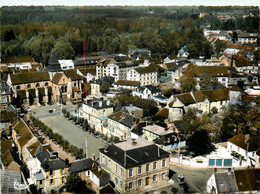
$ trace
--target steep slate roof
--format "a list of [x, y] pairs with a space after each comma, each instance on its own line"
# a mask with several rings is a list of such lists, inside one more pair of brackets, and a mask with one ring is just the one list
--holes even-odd
[[116, 61], [114, 59], [110, 58], [102, 58], [97, 64], [97, 66], [105, 66], [105, 67], [110, 63], [116, 63]]
[[84, 78], [78, 74], [77, 74], [76, 70], [72, 69], [68, 69], [70, 70], [64, 70], [64, 74], [67, 75], [65, 76], [69, 78], [73, 81], [77, 80], [81, 80]]
[[22, 120], [21, 120], [15, 125], [14, 129], [18, 135], [19, 136], [18, 141], [21, 147], [23, 147], [33, 136], [30, 130], [28, 125]]
[[60, 65], [60, 64], [56, 55], [53, 51], [48, 61], [48, 65]]
[[254, 62], [249, 60], [242, 55], [235, 55], [234, 58], [235, 62], [235, 66], [237, 67], [250, 66], [256, 65], [257, 66]]
[[223, 66], [198, 66], [193, 64], [189, 64], [189, 65], [184, 72], [184, 74], [190, 77], [199, 77], [201, 73], [208, 72], [217, 77], [225, 77], [229, 75], [228, 71], [229, 67]]
[[260, 168], [255, 168], [257, 169], [250, 169], [236, 170], [234, 171], [235, 175], [235, 180], [239, 191], [255, 191], [255, 190], [259, 191], [260, 189]]
[[195, 98], [196, 102], [203, 102], [205, 99], [206, 97], [210, 102], [214, 102], [224, 100], [228, 100], [229, 98], [229, 89], [227, 88], [223, 88], [225, 89], [208, 90], [202, 90], [194, 91], [193, 94]]
[[102, 187], [99, 191], [100, 194], [117, 194], [118, 192], [109, 184], [105, 185], [107, 186]]
[[4, 153], [8, 150], [10, 150], [12, 153], [13, 150], [12, 145], [12, 141], [10, 140], [8, 140], [3, 137], [1, 137], [1, 152]]
[[[246, 142], [245, 141], [245, 135], [241, 133], [238, 134], [238, 135], [231, 137], [233, 138], [228, 139], [228, 141], [238, 146], [239, 147], [244, 149], [245, 150], [249, 149], [248, 150], [249, 152], [252, 151], [257, 151], [259, 149], [260, 145], [260, 136], [250, 136], [248, 141]], [[247, 148], [247, 144], [248, 142], [248, 148]]]
[[135, 69], [139, 74], [143, 74], [148, 73], [157, 72], [157, 69], [153, 66], [155, 65], [150, 65], [146, 67], [142, 67], [136, 68]]
[[136, 120], [137, 119], [133, 116], [125, 112], [121, 111], [116, 113], [115, 113], [109, 116], [109, 118], [122, 124], [130, 128], [133, 126]]
[[229, 174], [225, 172], [220, 172], [222, 173], [214, 173], [216, 182], [217, 189], [218, 193], [228, 193], [237, 192], [238, 190], [234, 179], [234, 175], [233, 173]]
[[135, 135], [142, 136], [143, 134], [143, 129], [141, 129], [147, 125], [147, 123], [145, 122], [140, 122], [142, 123], [138, 123], [137, 126], [134, 127], [131, 131], [131, 132], [137, 134]]
[[90, 168], [91, 170], [94, 161], [90, 158], [86, 158], [88, 159], [79, 160], [81, 161], [76, 161], [72, 163], [71, 164], [68, 170], [69, 173], [72, 174], [73, 174], [89, 170]]
[[49, 160], [49, 159], [51, 155], [51, 153], [47, 150], [44, 151], [36, 155], [36, 157], [42, 164], [45, 160]]
[[117, 144], [108, 145], [107, 152], [104, 151], [104, 148], [99, 149], [101, 153], [107, 156], [120, 165], [127, 169], [133, 167], [141, 165], [149, 162], [156, 161], [160, 159], [169, 157], [169, 153], [165, 151], [153, 144], [147, 146], [141, 147], [135, 148], [137, 149], [132, 149], [125, 151], [120, 148], [116, 146]]
[[183, 104], [187, 105], [195, 103], [195, 101], [190, 93], [183, 93], [185, 94], [181, 94], [173, 95], [180, 100]]
[[33, 157], [34, 155], [39, 148], [40, 148], [41, 144], [39, 141], [36, 141], [36, 142], [27, 147], [28, 151], [30, 152]]
[[130, 86], [134, 86], [138, 87], [140, 84], [140, 82], [139, 81], [135, 81], [123, 80], [117, 80], [119, 81], [115, 82], [115, 85], [121, 85]]
[[166, 118], [168, 118], [169, 113], [169, 109], [168, 108], [164, 108], [160, 110], [157, 114], [159, 116]]
[[[102, 109], [114, 107], [113, 106], [111, 102], [108, 106], [107, 101], [101, 100], [94, 100], [96, 99], [87, 101], [87, 105], [93, 108], [99, 110], [97, 109]], [[100, 107], [100, 103], [101, 101], [101, 105]]]
[[175, 66], [176, 68], [177, 64], [175, 63], [166, 63], [163, 65], [167, 68], [165, 69], [170, 71], [174, 69]]
[[16, 120], [17, 116], [15, 112], [9, 112], [6, 110], [1, 110], [1, 123], [4, 122], [8, 122], [12, 123]]
[[1, 63], [20, 63], [31, 62], [29, 63], [35, 62], [34, 58], [30, 56], [16, 56], [12, 57], [9, 57], [2, 60]]
[[1, 157], [2, 163], [5, 165], [3, 166], [8, 166], [10, 163], [14, 161], [14, 160], [10, 151], [8, 149]]
[[52, 81], [54, 84], [58, 84], [59, 81], [63, 75], [63, 73], [56, 73], [53, 78]]
[[11, 79], [13, 85], [27, 83], [39, 82], [44, 81], [50, 81], [50, 79], [48, 71], [39, 72], [35, 71], [36, 72], [30, 72], [20, 73], [12, 74], [10, 75]]
[[69, 167], [64, 160], [60, 159], [61, 158], [57, 158], [57, 159], [49, 161], [46, 161], [41, 164], [41, 166], [44, 170], [46, 172], [53, 170], [55, 170], [67, 168]]

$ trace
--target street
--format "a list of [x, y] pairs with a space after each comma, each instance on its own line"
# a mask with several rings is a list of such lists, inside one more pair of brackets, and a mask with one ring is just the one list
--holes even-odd
[[[99, 151], [98, 149], [103, 147], [106, 145], [105, 143], [88, 132], [83, 131], [80, 127], [76, 126], [72, 121], [68, 121], [65, 117], [61, 116], [61, 114], [56, 114], [58, 109], [60, 112], [60, 107], [56, 106], [57, 105], [53, 105], [51, 106], [42, 106], [44, 107], [31, 106], [32, 111], [37, 112], [33, 116], [38, 118], [54, 131], [52, 132], [62, 135], [64, 139], [69, 141], [69, 143], [79, 148], [83, 148], [84, 152], [85, 150], [85, 137], [87, 137], [88, 147], [88, 157], [92, 157], [92, 154], [95, 154], [96, 158], [99, 158]], [[76, 105], [66, 105], [62, 107], [68, 110], [74, 110], [76, 107]], [[49, 113], [48, 110], [51, 109], [55, 109], [57, 110], [53, 113]]]

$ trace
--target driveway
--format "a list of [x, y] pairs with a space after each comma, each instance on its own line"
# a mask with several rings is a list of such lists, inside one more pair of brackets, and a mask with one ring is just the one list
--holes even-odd
[[[69, 143], [79, 148], [83, 148], [84, 152], [85, 150], [85, 137], [87, 138], [88, 152], [88, 157], [92, 157], [92, 154], [95, 154], [96, 158], [99, 158], [99, 148], [103, 148], [106, 144], [105, 143], [88, 132], [83, 131], [80, 127], [76, 126], [72, 121], [69, 121], [65, 118], [58, 114], [49, 113], [48, 110], [51, 108], [55, 109], [60, 107], [52, 106], [48, 106], [40, 107], [34, 106], [30, 108], [37, 114], [33, 115], [38, 118], [54, 131], [52, 132], [62, 135], [64, 139], [69, 141]], [[67, 105], [63, 108], [71, 109], [72, 110], [76, 108], [76, 106], [74, 105]]]

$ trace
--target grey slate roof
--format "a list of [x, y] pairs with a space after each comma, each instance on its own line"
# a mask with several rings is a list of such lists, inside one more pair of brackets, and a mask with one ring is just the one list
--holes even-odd
[[101, 109], [113, 107], [113, 106], [110, 102], [110, 105], [107, 105], [107, 101], [101, 100], [91, 100], [87, 102], [87, 105], [95, 109]]
[[215, 177], [217, 189], [218, 193], [228, 193], [237, 192], [238, 190], [237, 186], [236, 185], [234, 177], [234, 173], [231, 173], [229, 174], [225, 172], [223, 173], [215, 173]]
[[55, 170], [67, 168], [69, 167], [67, 163], [66, 165], [66, 162], [63, 160], [59, 158], [56, 159], [51, 161], [48, 161], [41, 164], [41, 166], [44, 170], [46, 172], [53, 170]]
[[46, 151], [40, 153], [37, 155], [36, 156], [36, 157], [42, 164], [44, 161], [48, 161], [51, 155], [51, 154], [48, 150], [44, 150]]
[[60, 64], [55, 53], [53, 52], [50, 57], [49, 59], [47, 68], [49, 72], [62, 71]]
[[131, 132], [137, 134], [138, 136], [142, 136], [143, 134], [143, 129], [141, 129], [147, 125], [146, 122], [141, 122], [143, 123], [140, 123], [135, 127], [131, 130]]
[[130, 128], [132, 127], [135, 121], [135, 117], [131, 115], [127, 114], [126, 113], [125, 118], [124, 118], [119, 122], [122, 124]]
[[[103, 148], [99, 149], [101, 153], [102, 153], [110, 158], [116, 162], [120, 165], [128, 169], [129, 168], [141, 165], [150, 162], [156, 161], [163, 158], [167, 158], [169, 155], [169, 153], [159, 148], [154, 144], [125, 151], [118, 147], [114, 144], [110, 145], [107, 149], [109, 151], [105, 152]], [[159, 155], [158, 152], [158, 148], [159, 150]]]
[[85, 159], [78, 161], [73, 162], [68, 170], [70, 174], [73, 174], [85, 171], [91, 169], [94, 161], [92, 159], [88, 158], [86, 159]]

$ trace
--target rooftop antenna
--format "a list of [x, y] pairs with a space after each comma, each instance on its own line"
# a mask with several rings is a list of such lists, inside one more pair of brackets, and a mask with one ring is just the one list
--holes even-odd
[[86, 92], [85, 90], [86, 94], [86, 103], [87, 101], [87, 80], [86, 65], [86, 53], [85, 44], [85, 40], [84, 25], [84, 6], [82, 6], [82, 22], [83, 36], [83, 42], [84, 56], [84, 61], [85, 75], [85, 88]]

